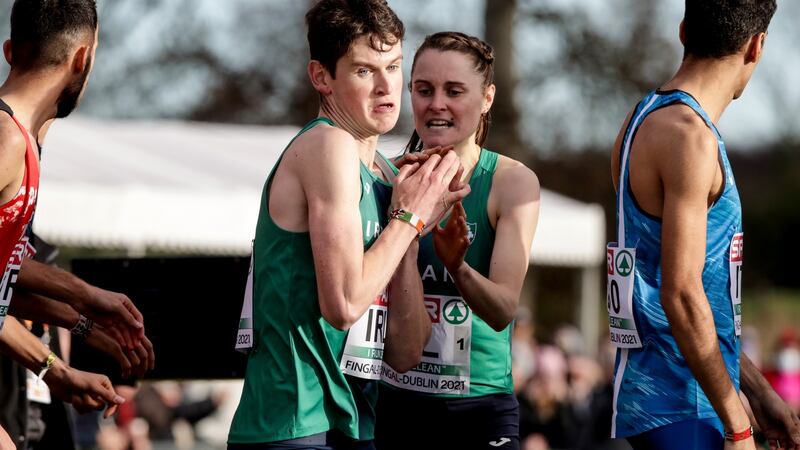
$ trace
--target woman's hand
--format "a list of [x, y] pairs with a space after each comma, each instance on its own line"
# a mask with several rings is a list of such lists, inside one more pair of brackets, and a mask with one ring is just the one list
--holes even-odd
[[469, 229], [466, 220], [466, 213], [460, 200], [453, 206], [451, 214], [443, 229], [437, 222], [433, 231], [434, 247], [437, 255], [444, 265], [447, 270], [452, 274], [456, 272], [464, 263], [465, 256], [470, 244], [469, 235]]

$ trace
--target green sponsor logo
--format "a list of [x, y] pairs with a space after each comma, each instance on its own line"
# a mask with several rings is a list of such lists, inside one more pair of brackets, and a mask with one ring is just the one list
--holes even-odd
[[452, 299], [446, 303], [443, 309], [443, 315], [446, 321], [451, 324], [456, 325], [462, 324], [466, 321], [470, 314], [469, 309], [461, 299]]
[[249, 329], [253, 328], [251, 323], [253, 323], [252, 318], [241, 318], [239, 324], [239, 329]]
[[463, 367], [454, 365], [446, 365], [424, 362], [424, 361], [412, 370], [416, 372], [447, 376], [459, 376], [466, 370]]
[[610, 327], [614, 328], [623, 329], [628, 329], [632, 330], [635, 329], [635, 325], [632, 319], [627, 319], [613, 316], [609, 316], [609, 323]]
[[8, 307], [9, 306], [0, 306], [0, 316], [4, 316], [7, 315]]
[[382, 359], [384, 350], [375, 348], [354, 346], [348, 346], [344, 353], [350, 356], [368, 359]]
[[734, 304], [734, 311], [735, 315], [741, 315], [742, 313], [742, 305], [740, 304]]
[[633, 268], [633, 257], [629, 251], [625, 250], [621, 250], [617, 255], [615, 263], [617, 271], [621, 276], [626, 277], [632, 272]]

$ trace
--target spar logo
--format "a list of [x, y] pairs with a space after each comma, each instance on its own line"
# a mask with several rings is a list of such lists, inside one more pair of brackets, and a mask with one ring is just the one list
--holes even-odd
[[615, 262], [616, 271], [623, 277], [630, 275], [633, 269], [633, 258], [630, 252], [626, 250], [622, 250], [617, 254]]
[[730, 252], [730, 262], [742, 262], [743, 258], [743, 233], [736, 233], [731, 241]]
[[455, 325], [459, 325], [465, 322], [469, 316], [470, 312], [463, 300], [457, 298], [448, 301], [444, 306], [442, 311], [445, 320], [449, 323]]
[[432, 323], [440, 323], [441, 307], [441, 300], [437, 297], [424, 297], [424, 302], [426, 310]]

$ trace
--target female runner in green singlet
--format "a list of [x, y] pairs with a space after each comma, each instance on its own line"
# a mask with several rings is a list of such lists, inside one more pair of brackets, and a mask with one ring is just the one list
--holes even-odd
[[489, 111], [494, 97], [492, 48], [480, 39], [455, 32], [444, 32], [428, 36], [417, 51], [412, 68], [410, 88], [416, 130], [409, 143], [406, 162], [425, 157], [414, 153], [440, 146], [453, 146], [464, 168], [463, 180], [470, 183], [471, 193], [461, 202], [453, 205], [451, 215], [420, 241], [418, 264], [424, 287], [426, 307], [432, 321], [432, 335], [423, 352], [422, 363], [407, 373], [398, 373], [386, 367], [379, 396], [376, 443], [379, 450], [399, 448], [519, 448], [518, 411], [511, 375], [511, 326], [529, 261], [529, 254], [538, 218], [540, 190], [536, 175], [521, 163], [483, 148], [489, 125]]

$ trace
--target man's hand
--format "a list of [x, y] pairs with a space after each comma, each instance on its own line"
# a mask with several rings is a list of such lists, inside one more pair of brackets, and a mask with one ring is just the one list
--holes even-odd
[[450, 273], [456, 273], [456, 270], [464, 263], [464, 259], [470, 244], [468, 236], [469, 229], [466, 220], [466, 213], [460, 200], [454, 206], [451, 214], [444, 228], [440, 227], [439, 223], [434, 224], [433, 239], [436, 254]]
[[79, 312], [105, 328], [106, 332], [113, 337], [125, 348], [130, 350], [135, 349], [144, 338], [143, 316], [126, 295], [102, 289], [95, 286], [89, 286], [88, 294], [72, 306]]
[[797, 415], [777, 394], [772, 388], [766, 388], [756, 394], [751, 393], [747, 398], [749, 402], [760, 431], [766, 438], [771, 449], [800, 450], [800, 420]]
[[454, 146], [450, 145], [443, 147], [435, 147], [421, 151], [415, 152], [408, 152], [397, 158], [394, 162], [395, 167], [399, 169], [405, 165], [417, 163], [421, 165], [426, 162], [431, 155], [437, 154], [441, 157], [448, 152], [454, 149]]
[[77, 311], [97, 323], [106, 327], [107, 331], [125, 347], [132, 350], [144, 336], [143, 317], [128, 297], [123, 294], [109, 291], [90, 285], [72, 274], [61, 269], [26, 258], [21, 266], [17, 281], [19, 287], [33, 293], [69, 304]]
[[60, 361], [56, 361], [51, 369], [45, 374], [44, 379], [53, 394], [64, 401], [71, 403], [77, 411], [82, 413], [94, 410], [101, 410], [107, 406], [103, 417], [109, 417], [115, 413], [119, 405], [125, 401], [115, 392], [109, 379], [104, 375], [80, 371], [69, 367]]
[[86, 338], [86, 343], [93, 347], [110, 355], [119, 363], [121, 370], [121, 374], [123, 378], [128, 378], [132, 376], [142, 377], [146, 371], [154, 369], [154, 354], [152, 344], [146, 336], [132, 349], [123, 348], [118, 341], [111, 337], [102, 326], [96, 324]]
[[[459, 174], [464, 172], [457, 155], [451, 151], [442, 156], [437, 154], [431, 155], [423, 165], [416, 163], [402, 166], [395, 180], [392, 201], [392, 208], [400, 208], [415, 213], [425, 224], [431, 224], [438, 219], [456, 202], [467, 196], [470, 190], [469, 185], [459, 182]], [[452, 187], [461, 188], [454, 191]]]

